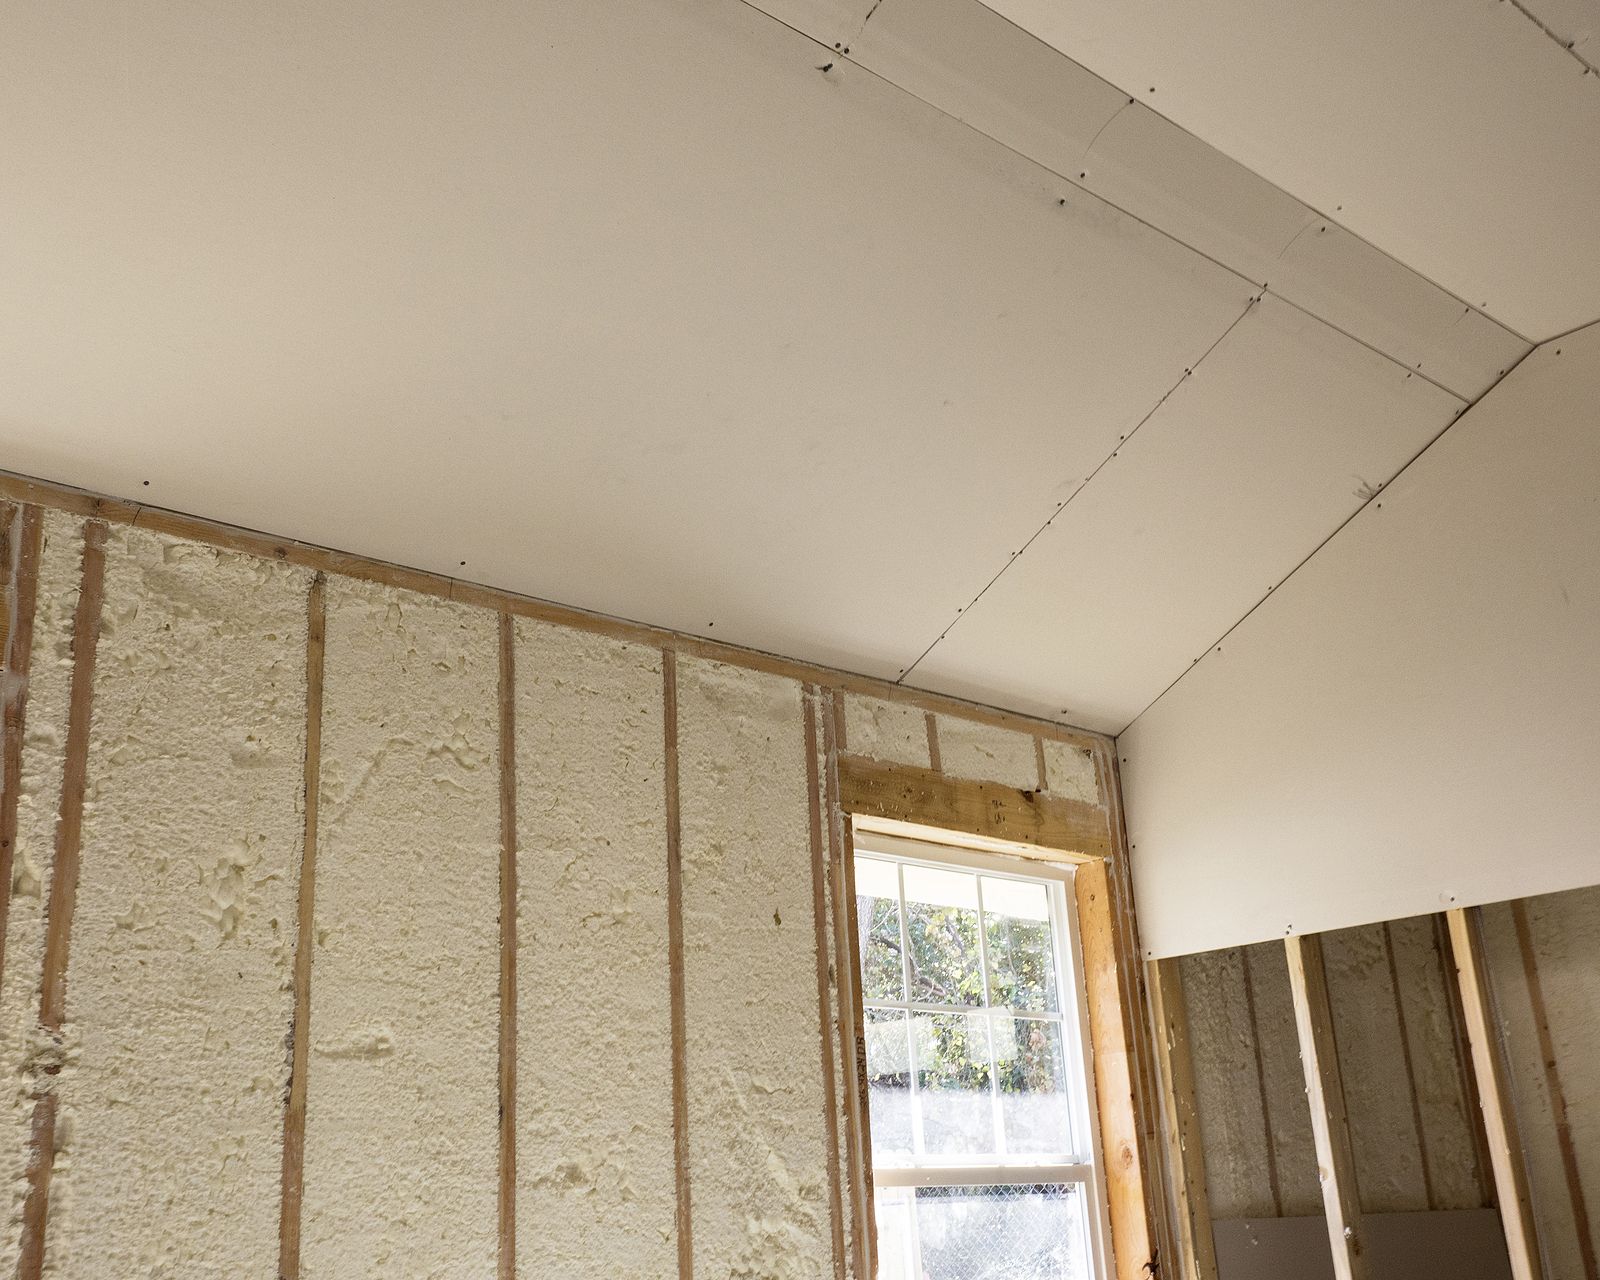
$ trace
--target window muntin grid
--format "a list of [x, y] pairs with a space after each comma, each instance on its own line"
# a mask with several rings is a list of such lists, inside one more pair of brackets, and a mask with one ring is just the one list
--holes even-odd
[[[875, 1181], [884, 1210], [893, 1203], [914, 1234], [928, 1189], [968, 1186], [995, 1189], [1054, 1186], [1079, 1193], [1087, 1231], [1082, 1275], [1103, 1273], [1105, 1230], [1095, 1131], [1090, 1111], [1091, 1079], [1067, 866], [1034, 876], [1004, 860], [893, 837], [857, 832], [856, 875]], [[944, 952], [931, 961], [915, 935], [933, 923], [944, 930]], [[1017, 1057], [1028, 1057], [1033, 1081], [1048, 1080], [1047, 1090], [1018, 1088]], [[1077, 1262], [1062, 1274], [1081, 1274]]]

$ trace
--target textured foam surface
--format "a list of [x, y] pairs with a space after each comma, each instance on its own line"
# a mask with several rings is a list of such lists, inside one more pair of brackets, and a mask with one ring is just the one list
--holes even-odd
[[1037, 759], [1033, 737], [1028, 734], [944, 715], [936, 716], [942, 769], [947, 774], [963, 778], [999, 781], [1020, 789], [1036, 789], [1039, 784]]
[[499, 879], [497, 641], [495, 615], [376, 585], [335, 579], [328, 583], [320, 823], [311, 997], [302, 1256], [305, 1280], [345, 1280], [349, 1277], [490, 1277], [496, 1256]]
[[516, 628], [516, 750], [518, 793], [517, 1269], [519, 1277], [595, 1278], [677, 1274], [667, 896], [662, 653], [550, 625], [518, 620]]

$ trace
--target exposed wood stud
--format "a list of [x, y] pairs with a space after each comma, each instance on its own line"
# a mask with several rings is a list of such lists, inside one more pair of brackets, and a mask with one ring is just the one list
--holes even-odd
[[664, 762], [668, 884], [669, 970], [674, 1146], [676, 1190], [675, 1224], [680, 1280], [693, 1280], [693, 1256], [689, 1157], [686, 1043], [686, 1003], [678, 743], [678, 706], [675, 652], [663, 650]]
[[299, 1280], [309, 1043], [311, 978], [313, 961], [316, 859], [318, 839], [321, 735], [326, 618], [325, 577], [319, 573], [314, 576], [308, 595], [306, 671], [306, 714], [303, 777], [303, 827], [302, 854], [298, 888], [296, 944], [293, 973], [293, 1008], [290, 1038], [290, 1080], [284, 1115], [281, 1179], [279, 1254], [279, 1280]]
[[1035, 734], [1095, 751], [1108, 743], [1103, 736], [1026, 715], [742, 647], [565, 606], [500, 589], [152, 507], [0, 471], [0, 500], [28, 503], [123, 524], [320, 571], [403, 588], [434, 597], [565, 626], [584, 631], [828, 687], [843, 693], [857, 693], [934, 713], [944, 713], [1000, 728]]
[[1048, 792], [1048, 773], [1042, 737], [1035, 733], [1033, 740], [1037, 779], [1037, 787], [1040, 792]]
[[1148, 1280], [1156, 1254], [1145, 1174], [1135, 1082], [1134, 1029], [1125, 1016], [1123, 977], [1117, 951], [1113, 907], [1105, 860], [1093, 860], [1078, 867], [1074, 874], [1074, 894], [1078, 913], [1095, 1092], [1100, 1123], [1114, 1271], [1118, 1280]]
[[829, 691], [830, 703], [829, 715], [825, 719], [825, 725], [831, 718], [833, 739], [837, 745], [837, 751], [842, 753], [847, 750], [845, 696], [842, 690], [834, 688]]
[[1516, 900], [1510, 906], [1544, 1071], [1545, 1084], [1556, 1129], [1556, 1134], [1585, 1280], [1597, 1280], [1598, 1274], [1594, 1239], [1574, 1141], [1565, 1090], [1551, 1028], [1526, 901]]
[[1319, 936], [1290, 936], [1285, 943], [1296, 1024], [1336, 1280], [1363, 1280], [1367, 1273], [1365, 1242], [1358, 1188], [1342, 1079], [1333, 1029], [1322, 949]]
[[1426, 1132], [1408, 1022], [1405, 1011], [1392, 927], [1389, 922], [1383, 922], [1382, 930], [1403, 1064], [1409, 1095], [1426, 1205], [1432, 1210], [1438, 1207], [1427, 1147]]
[[1447, 922], [1482, 1117], [1489, 1144], [1491, 1162], [1513, 1280], [1538, 1280], [1541, 1274], [1536, 1229], [1522, 1144], [1510, 1091], [1509, 1075], [1499, 1038], [1476, 913], [1457, 908], [1447, 912]]
[[1173, 1173], [1179, 1273], [1181, 1280], [1216, 1280], [1217, 1268], [1189, 1036], [1185, 996], [1177, 960], [1150, 960], [1146, 971], [1156, 1036], [1156, 1054], [1161, 1079], [1168, 1164]]
[[499, 737], [501, 849], [500, 876], [499, 1089], [498, 1280], [516, 1280], [517, 989], [518, 903], [515, 684], [515, 620], [504, 612], [499, 617]]
[[835, 695], [831, 715], [823, 718], [824, 798], [833, 894], [841, 1074], [844, 1084], [847, 1148], [852, 1209], [850, 1236], [850, 1254], [857, 1280], [871, 1280], [874, 1275], [874, 1203], [871, 1183], [870, 1138], [862, 995], [856, 979], [861, 970], [853, 865], [853, 848], [849, 820], [840, 807], [839, 768], [839, 741], [842, 731], [842, 700]]
[[[59, 1046], [66, 1019], [66, 983], [71, 929], [78, 886], [95, 661], [101, 622], [107, 525], [101, 520], [89, 520], [84, 524], [81, 578], [71, 640], [72, 662], [65, 757], [48, 906], [38, 1025], [43, 1036]], [[56, 1058], [41, 1069], [45, 1078], [35, 1083], [17, 1280], [39, 1280], [44, 1270], [49, 1196], [56, 1150], [58, 1097], [54, 1084], [63, 1064]]]
[[1490, 1146], [1485, 1128], [1482, 1104], [1478, 1090], [1460, 985], [1451, 953], [1450, 928], [1448, 916], [1442, 913], [1432, 916], [1433, 944], [1436, 962], [1444, 979], [1454, 1054], [1455, 1073], [1464, 1114], [1468, 1117], [1475, 1153], [1474, 1174], [1482, 1206], [1498, 1208]]
[[829, 1213], [833, 1252], [833, 1269], [837, 1280], [845, 1280], [846, 1266], [840, 1172], [840, 1143], [834, 1063], [834, 1044], [828, 933], [826, 870], [824, 854], [822, 783], [818, 752], [818, 693], [813, 686], [804, 687], [804, 735], [807, 769], [808, 818], [812, 869], [814, 939], [816, 956], [825, 1129], [830, 1186]]
[[1240, 947], [1240, 956], [1242, 979], [1251, 1033], [1255, 1072], [1263, 1120], [1266, 1173], [1276, 1216], [1283, 1217], [1281, 1181], [1274, 1138], [1274, 1125], [1266, 1079], [1266, 1074], [1254, 981], [1252, 947]]
[[5, 628], [0, 647], [0, 666], [4, 669], [3, 743], [0, 747], [0, 881], [0, 979], [3, 975], [16, 839], [28, 685], [36, 607], [37, 575], [42, 542], [42, 512], [35, 506], [6, 505], [0, 513], [0, 527], [3, 531], [5, 578], [5, 599], [0, 609], [0, 625]]
[[1106, 811], [1076, 800], [1020, 790], [1002, 784], [954, 778], [934, 771], [847, 755], [839, 763], [843, 805], [850, 812], [941, 827], [953, 831], [1035, 845], [1042, 848], [1089, 858], [1109, 856], [1112, 846]]
[[942, 764], [936, 715], [931, 711], [927, 711], [925, 716], [927, 744], [930, 764], [930, 769], [935, 773], [942, 773]]

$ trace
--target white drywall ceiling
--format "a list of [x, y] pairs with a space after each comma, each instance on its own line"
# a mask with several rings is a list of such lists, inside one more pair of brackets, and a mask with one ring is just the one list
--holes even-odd
[[1595, 73], [1597, 10], [1592, 0], [1462, 0], [1454, 5], [1357, 0], [1338, 4], [1286, 4], [1270, 0], [1223, 0], [1189, 7], [1149, 0], [987, 0], [991, 7], [1232, 157], [1527, 337], [1542, 339], [1600, 318], [1600, 77]]
[[1541, 347], [1459, 421], [1146, 712], [1120, 738], [1143, 943], [1158, 955], [1173, 955], [1589, 885], [1600, 879], [1600, 665], [1596, 661], [1600, 616], [1600, 441], [1594, 407], [1600, 400], [1600, 324]]
[[[918, 670], [986, 699], [1120, 728], [1349, 512], [1356, 484], [1381, 478], [1528, 349], [1515, 335], [973, 0], [639, 0], [593, 7], [480, 0], [445, 11], [425, 4], [132, 9], [109, 25], [98, 5], [15, 4], [0, 55], [0, 288], [0, 466], [567, 602], [893, 678], [912, 665], [1049, 520], [1057, 522], [974, 614], [994, 643], [935, 647]], [[1203, 563], [1218, 586], [1168, 595], [1160, 643], [1122, 644], [1149, 584], [1077, 568], [1114, 550], [1106, 529], [1157, 529], [1179, 508], [1190, 522], [1160, 574]], [[1202, 418], [1223, 444], [1208, 451], [1173, 426], [1214, 359], [1228, 362]], [[1145, 419], [1135, 469], [1102, 464]], [[1237, 523], [1210, 519], [1199, 495], [1233, 495]], [[1301, 365], [1306, 359], [1340, 370], [1333, 400]], [[1089, 673], [1081, 656], [1108, 651], [1127, 660]], [[1259, 312], [1208, 355], [1257, 296]], [[1316, 355], [1284, 353], [1314, 330]], [[1028, 581], [1080, 586], [1074, 598]]]

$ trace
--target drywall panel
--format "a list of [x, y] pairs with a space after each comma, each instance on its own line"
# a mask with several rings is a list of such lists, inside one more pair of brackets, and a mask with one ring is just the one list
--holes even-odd
[[495, 615], [372, 584], [336, 578], [328, 582], [322, 754], [304, 1171], [302, 1274], [308, 1280], [375, 1274], [482, 1276], [494, 1274], [496, 1254], [499, 883], [498, 653]]
[[1040, 786], [1038, 761], [1034, 738], [1030, 735], [956, 717], [941, 715], [935, 717], [941, 770], [949, 775], [973, 779], [998, 781], [1019, 789], [1033, 790]]
[[39, 1070], [51, 1057], [51, 1047], [37, 1032], [48, 895], [54, 858], [54, 835], [63, 776], [71, 674], [71, 643], [80, 582], [83, 541], [81, 521], [49, 510], [44, 516], [25, 716], [25, 734], [19, 777], [5, 784], [17, 786], [17, 831], [0, 988], [0, 1069], [4, 1074], [4, 1154], [0, 1174], [8, 1191], [7, 1225], [0, 1251], [0, 1270], [14, 1274], [18, 1257], [35, 1085], [48, 1083]]
[[1116, 453], [914, 669], [914, 681], [929, 688], [1020, 708], [1113, 732], [1121, 729], [1301, 562], [1321, 541], [1453, 419], [1462, 402], [1270, 295], [1254, 308]]
[[662, 655], [657, 651], [541, 623], [516, 622], [516, 774], [518, 787], [517, 1275], [522, 1276], [604, 1277], [673, 1274], [677, 1265], [668, 938]]
[[50, 1192], [48, 1266], [74, 1276], [274, 1274], [278, 1260], [281, 1147], [299, 864], [301, 848], [308, 571], [122, 527], [107, 537], [104, 600], [87, 767], [92, 803], [86, 807], [67, 987], [67, 1013], [76, 1037], [76, 1059], [58, 1086], [67, 1123]]
[[1600, 515], [1592, 485], [1600, 463], [1593, 408], [1600, 391], [1600, 325], [1536, 350], [1144, 714], [1120, 739], [1142, 938], [1154, 955], [1176, 954], [1296, 931], [1310, 932], [1592, 883], [1600, 821], [1600, 726], [1592, 712], [1600, 697], [1593, 639], [1600, 629]]
[[844, 698], [844, 746], [849, 753], [926, 768], [930, 767], [929, 716], [922, 709], [903, 703], [895, 703], [860, 695], [846, 694]]
[[1486, 955], [1508, 1058], [1542, 1253], [1552, 1276], [1581, 1276], [1597, 1248], [1596, 1217], [1600, 1204], [1600, 1148], [1597, 1144], [1596, 1112], [1600, 1105], [1600, 1047], [1596, 1043], [1600, 1017], [1600, 982], [1594, 958], [1600, 935], [1600, 889], [1587, 888], [1483, 907], [1482, 918]]
[[698, 660], [681, 660], [676, 667], [687, 1037], [689, 1179], [693, 1209], [693, 1260], [696, 1275], [760, 1275], [790, 1280], [831, 1275], [830, 1176], [825, 1137], [826, 1114], [833, 1105], [823, 1086], [805, 748], [800, 687], [795, 682]]
[[[1443, 1212], [1370, 1214], [1362, 1219], [1368, 1243], [1367, 1273], [1372, 1280], [1412, 1280], [1420, 1276], [1448, 1276], [1456, 1280], [1511, 1280], [1498, 1212], [1490, 1209]], [[1321, 1216], [1293, 1218], [1216, 1221], [1214, 1230], [1219, 1280], [1335, 1280], [1326, 1224]]]
[[1467, 397], [1478, 395], [1529, 345], [1431, 283], [1049, 46], [976, 0], [882, 0], [846, 47], [850, 59], [1174, 237], [1325, 319]]
[[1351, 5], [1282, 7], [1267, 0], [1234, 0], [1187, 11], [1151, 0], [1062, 5], [1046, 0], [987, 0], [992, 7], [1220, 150], [1526, 337], [1544, 339], [1600, 316], [1600, 257], [1593, 209], [1600, 200], [1600, 94], [1583, 64], [1513, 4], [1477, 3], [1452, 7], [1447, 18], [1430, 6], [1396, 7], [1372, 0]]
[[1553, 38], [1570, 48], [1583, 65], [1592, 68], [1600, 63], [1600, 5], [1591, 0], [1524, 0], [1523, 7], [1531, 16], [1544, 25]]
[[473, 11], [375, 3], [136, 11], [112, 26], [83, 2], [15, 9], [0, 58], [0, 160], [17, 181], [0, 271], [35, 307], [0, 318], [0, 362], [9, 372], [3, 447], [8, 467], [554, 599], [892, 678], [916, 656], [1246, 305], [1247, 285], [1229, 272], [844, 59], [738, 0], [499, 5]]

